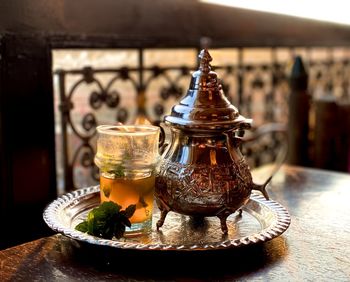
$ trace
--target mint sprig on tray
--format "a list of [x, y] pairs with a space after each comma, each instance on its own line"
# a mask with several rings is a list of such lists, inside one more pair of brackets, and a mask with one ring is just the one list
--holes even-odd
[[97, 207], [93, 209], [89, 212], [86, 220], [78, 224], [75, 228], [77, 230], [88, 234], [106, 239], [111, 239], [114, 237], [118, 239], [123, 236], [126, 228], [131, 226], [129, 219], [134, 213], [136, 209], [136, 205], [132, 205], [128, 206], [125, 210], [121, 210], [121, 206], [111, 201], [107, 202], [104, 202]]

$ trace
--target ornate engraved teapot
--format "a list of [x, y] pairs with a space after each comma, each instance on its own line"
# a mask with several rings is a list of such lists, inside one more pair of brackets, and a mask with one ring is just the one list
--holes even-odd
[[228, 233], [226, 222], [227, 217], [243, 206], [249, 199], [252, 189], [259, 190], [268, 199], [265, 188], [269, 180], [262, 185], [257, 185], [253, 183], [249, 167], [239, 149], [242, 140], [239, 136], [240, 131], [251, 128], [252, 120], [246, 118], [239, 114], [238, 110], [228, 101], [223, 92], [216, 73], [211, 70], [210, 62], [212, 59], [208, 51], [204, 49], [199, 53], [200, 62], [198, 70], [193, 73], [188, 92], [180, 102], [172, 108], [171, 114], [165, 117], [164, 121], [170, 128], [172, 140], [162, 155], [156, 177], [155, 192], [156, 201], [161, 213], [161, 217], [157, 223], [158, 229], [162, 226], [168, 212], [173, 211], [178, 213], [196, 217], [217, 216], [220, 220], [223, 233]]

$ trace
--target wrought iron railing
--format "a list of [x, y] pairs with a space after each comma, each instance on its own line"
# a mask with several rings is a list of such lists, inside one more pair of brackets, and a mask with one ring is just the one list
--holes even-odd
[[[60, 129], [62, 153], [57, 158], [61, 161], [58, 165], [60, 170], [59, 176], [63, 181], [62, 186], [66, 189], [71, 189], [96, 182], [98, 178], [98, 171], [93, 161], [95, 152], [94, 145], [96, 133], [96, 125], [107, 122], [133, 123], [138, 118], [142, 117], [153, 123], [159, 124], [165, 114], [169, 112], [171, 106], [183, 96], [188, 88], [191, 71], [197, 67], [194, 61], [193, 66], [159, 67], [161, 66], [144, 67], [143, 60], [143, 50], [139, 54], [139, 63], [137, 67], [127, 67], [99, 69], [88, 67], [80, 69], [68, 70], [61, 69], [55, 70], [54, 74], [58, 79], [59, 93]], [[243, 115], [253, 118], [256, 126], [271, 122], [286, 124], [288, 117], [288, 97], [289, 93], [288, 80], [290, 65], [290, 61], [278, 62], [276, 58], [276, 49], [271, 49], [271, 62], [264, 64], [247, 64], [243, 62], [242, 49], [239, 49], [238, 64], [231, 64], [216, 66], [212, 66], [222, 80], [224, 92], [232, 103], [237, 106]], [[308, 58], [304, 58], [309, 74], [309, 92], [315, 95], [322, 95], [330, 93], [344, 99], [349, 97], [350, 64], [345, 56], [335, 61], [332, 57], [332, 48], [329, 52], [329, 59], [321, 61], [312, 61]], [[283, 137], [280, 133], [275, 132], [243, 148], [251, 168], [274, 160], [283, 141]], [[87, 105], [85, 113], [74, 113], [75, 107], [75, 97], [78, 88], [85, 84], [95, 88], [86, 93], [79, 99], [85, 99]], [[157, 90], [150, 92], [150, 85], [160, 79], [164, 80], [163, 84], [156, 86]], [[67, 77], [76, 76], [77, 80], [67, 89]], [[290, 49], [291, 59], [296, 50]], [[108, 78], [101, 79], [100, 76], [108, 74]], [[79, 178], [77, 170], [85, 176]]]

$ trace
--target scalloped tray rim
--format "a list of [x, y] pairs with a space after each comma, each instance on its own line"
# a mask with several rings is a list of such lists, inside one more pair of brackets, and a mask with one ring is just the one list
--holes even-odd
[[65, 225], [57, 220], [57, 212], [72, 203], [86, 196], [99, 192], [99, 185], [95, 185], [64, 194], [46, 206], [43, 214], [43, 218], [47, 225], [54, 231], [76, 240], [85, 242], [96, 245], [107, 246], [114, 248], [144, 250], [166, 250], [189, 251], [210, 250], [214, 250], [232, 248], [250, 245], [268, 241], [279, 236], [288, 229], [291, 219], [287, 209], [277, 202], [272, 200], [267, 200], [261, 195], [254, 193], [251, 194], [250, 200], [266, 207], [273, 211], [276, 216], [276, 220], [269, 226], [263, 229], [258, 233], [251, 234], [234, 240], [228, 239], [221, 242], [208, 244], [191, 244], [187, 245], [161, 244], [147, 244], [104, 239], [89, 235], [65, 226]]

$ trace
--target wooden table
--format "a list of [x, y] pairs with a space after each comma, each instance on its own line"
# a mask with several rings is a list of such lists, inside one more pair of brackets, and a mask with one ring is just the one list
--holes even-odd
[[[103, 249], [99, 246], [79, 246], [76, 242], [58, 234], [4, 250], [0, 252], [0, 280], [31, 281], [76, 281], [133, 280], [137, 281], [154, 280], [170, 281], [179, 280], [185, 281], [212, 280], [228, 281], [232, 280], [295, 281], [350, 281], [350, 174], [346, 174], [291, 166], [283, 166], [273, 179], [269, 186], [270, 196], [289, 210], [292, 220], [290, 227], [284, 234], [266, 243], [231, 250], [202, 252], [175, 252], [130, 251]], [[273, 167], [265, 166], [252, 173], [257, 183], [268, 175]]]

